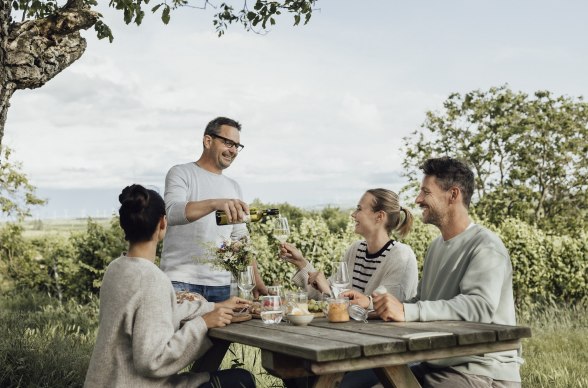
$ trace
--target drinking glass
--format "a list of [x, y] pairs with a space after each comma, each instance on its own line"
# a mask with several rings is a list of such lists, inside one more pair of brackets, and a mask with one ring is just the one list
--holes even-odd
[[287, 218], [283, 217], [278, 217], [274, 219], [273, 232], [273, 236], [281, 243], [285, 243], [287, 240], [290, 233], [288, 222]]
[[284, 313], [282, 309], [281, 297], [273, 295], [266, 296], [261, 296], [261, 311], [260, 315], [263, 323], [266, 324], [276, 324], [281, 322]]
[[283, 319], [286, 320], [287, 308], [286, 298], [281, 286], [279, 285], [275, 285], [271, 286], [267, 286], [268, 294], [270, 296], [279, 296], [281, 301], [281, 307], [284, 313]]
[[244, 271], [239, 272], [238, 281], [238, 287], [242, 291], [244, 299], [250, 299], [251, 293], [256, 284], [253, 270], [253, 266], [247, 266]]
[[346, 262], [336, 262], [334, 269], [334, 273], [331, 279], [331, 285], [334, 297], [338, 296], [340, 292], [350, 289], [350, 275], [349, 277], [348, 267]]

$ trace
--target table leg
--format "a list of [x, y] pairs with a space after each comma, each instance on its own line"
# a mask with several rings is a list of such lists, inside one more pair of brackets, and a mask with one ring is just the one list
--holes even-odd
[[326, 375], [322, 375], [318, 376], [312, 388], [335, 388], [339, 386], [345, 373], [341, 372], [339, 373], [335, 373]]
[[407, 365], [396, 365], [382, 368], [375, 368], [374, 371], [385, 388], [422, 388], [415, 376]]
[[195, 361], [191, 369], [191, 372], [213, 372], [218, 370], [227, 351], [231, 342], [216, 339], [212, 339], [213, 345], [204, 355]]

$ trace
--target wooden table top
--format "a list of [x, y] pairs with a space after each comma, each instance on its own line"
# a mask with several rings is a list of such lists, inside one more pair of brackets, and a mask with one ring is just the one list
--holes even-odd
[[265, 325], [258, 319], [209, 330], [209, 335], [213, 338], [253, 346], [269, 352], [281, 354], [314, 362], [327, 362], [386, 355], [421, 354], [429, 353], [448, 357], [453, 356], [456, 349], [479, 349], [492, 347], [503, 350], [517, 348], [519, 339], [531, 336], [531, 330], [527, 327], [475, 323], [459, 321], [410, 322], [406, 323], [386, 322], [379, 320], [371, 320], [367, 323], [352, 321], [341, 323], [330, 323], [324, 318], [316, 318], [307, 326], [293, 326], [287, 323]]

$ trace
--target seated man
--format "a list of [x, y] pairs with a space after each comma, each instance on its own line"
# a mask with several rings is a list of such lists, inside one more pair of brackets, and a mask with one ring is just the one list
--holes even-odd
[[[510, 325], [516, 325], [512, 283], [512, 267], [508, 253], [500, 238], [486, 228], [473, 223], [469, 217], [468, 210], [474, 187], [474, 175], [470, 168], [462, 162], [448, 157], [427, 160], [421, 167], [425, 175], [416, 202], [421, 207], [424, 222], [438, 226], [442, 235], [433, 241], [426, 255], [423, 270], [416, 297], [403, 304], [389, 294], [373, 295], [374, 308], [382, 319], [388, 321], [422, 321], [453, 320]], [[521, 387], [519, 369], [522, 360], [515, 350], [473, 356], [459, 357], [421, 363], [412, 367], [413, 372], [423, 387]], [[369, 381], [369, 373], [361, 372], [365, 383], [360, 386], [371, 386], [371, 382], [378, 382], [375, 378]], [[352, 291], [347, 296], [357, 299], [363, 297]]]

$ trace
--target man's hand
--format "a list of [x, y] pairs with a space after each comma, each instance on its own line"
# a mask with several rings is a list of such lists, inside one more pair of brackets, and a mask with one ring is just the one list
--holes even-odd
[[370, 302], [369, 297], [355, 290], [349, 290], [347, 291], [342, 292], [338, 295], [341, 297], [345, 297], [349, 298], [351, 304], [356, 304], [366, 309], [369, 307]]
[[405, 322], [404, 305], [400, 301], [390, 294], [382, 294], [372, 293], [374, 309], [376, 311], [380, 318], [386, 321], [392, 321]]
[[233, 310], [229, 308], [220, 306], [222, 307], [215, 308], [213, 311], [203, 315], [202, 317], [204, 320], [208, 329], [219, 327], [223, 327], [230, 324], [233, 314]]
[[228, 223], [234, 223], [243, 221], [246, 214], [249, 214], [249, 208], [247, 204], [239, 199], [216, 199], [215, 210], [221, 210], [225, 212], [227, 216]]

